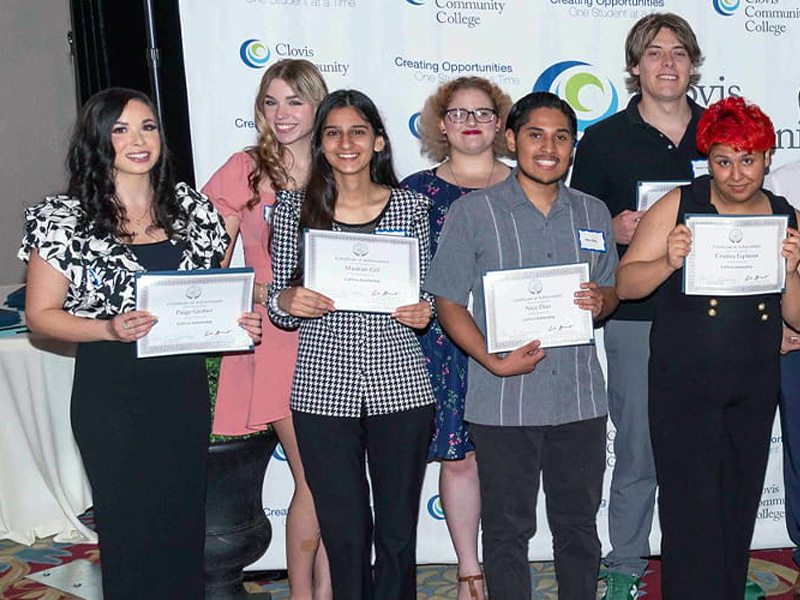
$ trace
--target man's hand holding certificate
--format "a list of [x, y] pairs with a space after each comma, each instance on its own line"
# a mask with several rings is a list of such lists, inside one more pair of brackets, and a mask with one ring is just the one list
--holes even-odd
[[238, 324], [243, 314], [252, 311], [254, 273], [252, 268], [218, 270], [145, 272], [138, 275], [136, 281], [136, 298], [137, 310], [146, 310], [159, 320], [147, 335], [137, 340], [137, 354], [139, 358], [176, 354], [249, 350], [253, 348], [253, 340], [246, 330]]
[[592, 343], [594, 339], [593, 312], [576, 304], [576, 294], [589, 279], [589, 266], [585, 263], [578, 264], [493, 271], [485, 273], [483, 278], [486, 312], [486, 336], [488, 353], [493, 353], [514, 350], [534, 340], [541, 340], [541, 348]]
[[740, 296], [782, 292], [785, 286], [786, 262], [781, 253], [789, 219], [785, 215], [741, 216], [687, 215], [685, 223], [691, 234], [691, 250], [685, 260], [684, 277], [684, 292], [688, 295]]

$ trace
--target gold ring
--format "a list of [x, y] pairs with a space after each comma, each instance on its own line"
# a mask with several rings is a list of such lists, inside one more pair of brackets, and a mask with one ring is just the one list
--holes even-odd
[[122, 325], [122, 327], [124, 330], [128, 330], [130, 329], [130, 325], [126, 323]]

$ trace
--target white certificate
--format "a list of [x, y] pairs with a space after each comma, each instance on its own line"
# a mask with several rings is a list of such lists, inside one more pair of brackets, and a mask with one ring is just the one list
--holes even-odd
[[161, 271], [138, 273], [136, 279], [136, 309], [149, 311], [157, 318], [157, 322], [148, 334], [137, 341], [137, 354], [139, 358], [177, 354], [253, 350], [253, 339], [237, 324], [243, 313], [252, 311], [254, 274], [252, 268], [246, 268], [188, 271]]
[[542, 348], [593, 343], [594, 337], [592, 312], [581, 308], [574, 303], [574, 293], [580, 290], [580, 284], [589, 281], [589, 267], [587, 262], [567, 265], [492, 271], [484, 273], [483, 279], [486, 314], [486, 336], [488, 353], [493, 353], [513, 350], [535, 340], [540, 340]]
[[692, 295], [743, 296], [782, 292], [785, 284], [785, 259], [781, 256], [782, 244], [788, 224], [788, 217], [784, 215], [753, 216], [709, 215], [687, 215], [685, 221], [692, 234], [692, 248], [685, 260], [683, 278], [684, 294]]
[[690, 184], [692, 181], [684, 181], [639, 181], [637, 185], [637, 211], [646, 211], [656, 202], [662, 197], [674, 189], [681, 186]]
[[418, 303], [420, 296], [419, 267], [419, 248], [417, 238], [391, 235], [362, 234], [309, 229], [304, 232], [304, 286], [332, 299], [337, 310], [391, 313], [398, 307]]

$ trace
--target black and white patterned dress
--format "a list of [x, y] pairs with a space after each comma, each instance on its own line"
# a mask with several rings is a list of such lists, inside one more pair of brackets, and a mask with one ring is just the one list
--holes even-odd
[[[357, 418], [364, 414], [370, 416], [400, 412], [434, 403], [433, 395], [422, 352], [413, 329], [401, 324], [386, 314], [358, 312], [335, 311], [318, 319], [300, 319], [270, 310], [270, 319], [281, 328], [300, 328], [300, 341], [290, 403], [292, 410], [327, 416]], [[274, 279], [270, 289], [271, 298], [288, 288], [298, 260], [298, 224], [305, 191], [279, 192], [273, 220], [272, 262]], [[420, 280], [424, 280], [430, 261], [430, 242], [428, 219], [431, 201], [424, 196], [410, 190], [394, 188], [377, 229], [403, 231], [408, 236], [419, 238]], [[422, 291], [421, 298], [433, 303], [433, 297]], [[334, 230], [342, 229], [334, 223]]]
[[[91, 485], [100, 544], [105, 599], [160, 598], [203, 598], [203, 570], [205, 474], [210, 418], [203, 355], [191, 355], [136, 359], [135, 345], [116, 342], [79, 343], [76, 361], [71, 410], [73, 428]], [[174, 240], [142, 245], [123, 245], [109, 236], [99, 238], [79, 224], [80, 202], [64, 197], [49, 198], [27, 212], [26, 235], [19, 255], [26, 260], [33, 250], [70, 281], [64, 309], [78, 316], [105, 319], [134, 308], [133, 278], [135, 271], [209, 268], [219, 263], [227, 241], [222, 220], [205, 198], [182, 184], [175, 189], [187, 219], [177, 225], [184, 231]]]

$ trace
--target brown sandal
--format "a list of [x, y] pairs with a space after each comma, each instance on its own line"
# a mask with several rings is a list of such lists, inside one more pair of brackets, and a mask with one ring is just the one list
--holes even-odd
[[468, 587], [470, 595], [473, 600], [479, 600], [478, 591], [475, 582], [477, 581], [481, 582], [485, 579], [483, 574], [475, 574], [477, 575], [462, 576], [458, 576], [457, 580], [459, 584], [464, 582], [468, 583]]

